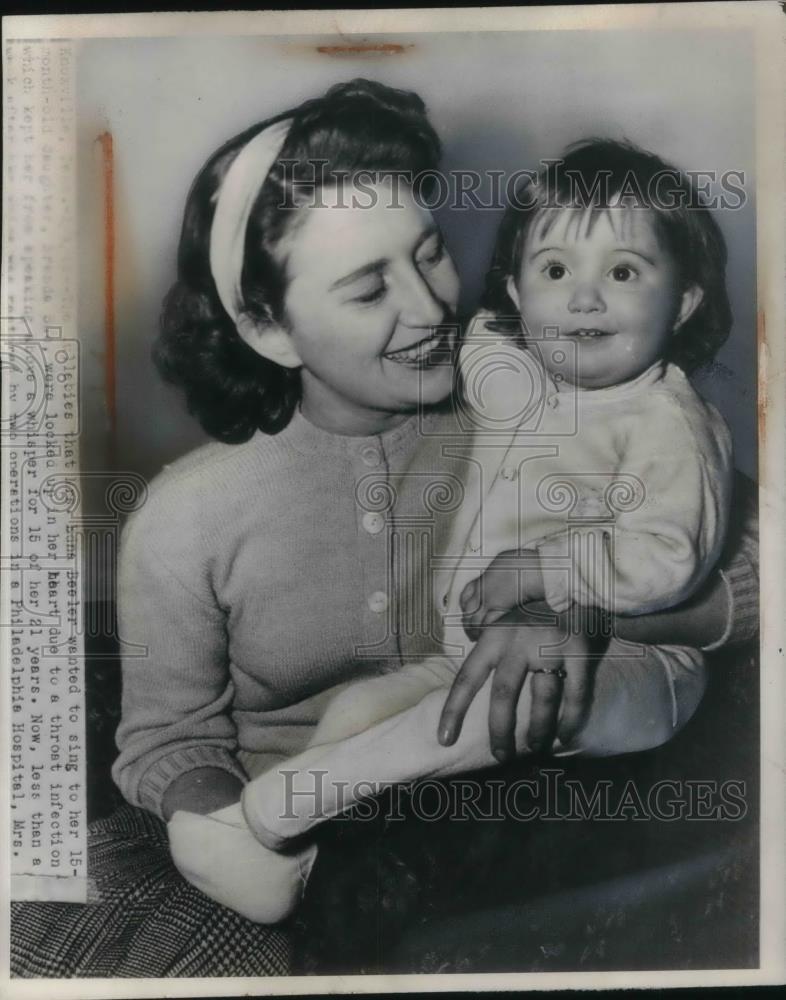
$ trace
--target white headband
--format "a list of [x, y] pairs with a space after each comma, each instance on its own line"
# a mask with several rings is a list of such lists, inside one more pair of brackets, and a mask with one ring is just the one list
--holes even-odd
[[228, 314], [237, 325], [244, 312], [244, 306], [241, 285], [246, 233], [253, 205], [270, 170], [280, 154], [292, 121], [288, 119], [264, 128], [244, 146], [231, 164], [220, 185], [210, 235], [210, 267], [220, 301]]

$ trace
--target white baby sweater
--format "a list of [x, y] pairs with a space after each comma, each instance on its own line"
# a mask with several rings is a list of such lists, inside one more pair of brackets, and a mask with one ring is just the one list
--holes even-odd
[[729, 430], [718, 412], [698, 396], [679, 367], [658, 362], [629, 382], [602, 389], [582, 390], [548, 373], [533, 353], [479, 324], [463, 346], [460, 359], [467, 409], [477, 427], [472, 459], [482, 479], [482, 507], [461, 510], [448, 551], [463, 553], [460, 571], [441, 575], [443, 606], [455, 623], [461, 589], [503, 550], [525, 548], [539, 551], [548, 603], [559, 612], [574, 602], [623, 614], [646, 613], [677, 605], [694, 593], [718, 560], [727, 527], [732, 481], [732, 451]]

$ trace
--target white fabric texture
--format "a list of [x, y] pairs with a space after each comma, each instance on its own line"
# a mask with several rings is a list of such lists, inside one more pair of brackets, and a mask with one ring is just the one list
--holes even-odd
[[215, 901], [258, 923], [275, 924], [287, 918], [300, 901], [317, 854], [317, 845], [310, 845], [301, 851], [287, 855], [269, 850], [256, 839], [247, 826], [239, 803], [206, 815], [176, 811], [168, 823], [168, 834], [173, 862], [183, 877]]
[[252, 209], [270, 170], [280, 154], [291, 125], [291, 118], [264, 128], [245, 144], [232, 162], [219, 187], [210, 236], [210, 266], [219, 299], [232, 320], [237, 323], [243, 313], [243, 298], [241, 285], [246, 233]]
[[[273, 851], [285, 848], [289, 841], [368, 796], [379, 793], [387, 785], [467, 773], [497, 764], [489, 749], [488, 718], [492, 676], [487, 681], [468, 709], [458, 741], [447, 748], [437, 743], [438, 720], [458, 661], [445, 657], [411, 665], [396, 674], [361, 682], [342, 692], [326, 712], [324, 730], [315, 733], [315, 740], [338, 731], [334, 724], [357, 713], [363, 719], [413, 695], [417, 703], [349, 737], [314, 746], [252, 780], [244, 788], [242, 802], [244, 815], [255, 836]], [[556, 745], [556, 755], [575, 754], [607, 756], [650, 749], [667, 741], [688, 721], [699, 704], [706, 688], [706, 670], [701, 653], [680, 647], [632, 647], [613, 639], [595, 674], [593, 696], [587, 720], [568, 752]], [[525, 682], [517, 707], [516, 751], [525, 751], [531, 701], [530, 680]], [[663, 651], [670, 654], [664, 663]]]
[[[482, 470], [484, 495], [480, 509], [461, 512], [449, 551], [463, 551], [467, 564], [453, 576], [447, 606], [454, 611], [463, 585], [479, 573], [477, 568], [505, 549], [532, 548], [540, 553], [548, 603], [558, 612], [575, 603], [623, 614], [644, 614], [677, 605], [688, 598], [707, 577], [720, 555], [727, 527], [732, 485], [732, 449], [729, 429], [716, 409], [701, 399], [679, 367], [658, 362], [630, 382], [595, 390], [581, 390], [557, 380], [540, 365], [535, 355], [477, 323], [461, 350], [460, 369], [475, 377], [464, 379], [477, 428], [472, 458]], [[529, 403], [522, 419], [510, 430], [524, 399]], [[482, 383], [477, 372], [488, 373]]]

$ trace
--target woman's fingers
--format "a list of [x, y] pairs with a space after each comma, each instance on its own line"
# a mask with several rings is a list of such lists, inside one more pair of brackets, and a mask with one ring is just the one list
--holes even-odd
[[567, 675], [564, 680], [562, 699], [562, 713], [558, 726], [558, 736], [562, 745], [567, 746], [577, 734], [583, 723], [591, 700], [592, 674], [589, 662], [577, 657], [573, 662], [566, 661]]
[[563, 682], [557, 673], [542, 673], [533, 671], [531, 679], [531, 710], [527, 741], [528, 747], [534, 752], [550, 748], [556, 732], [557, 719], [562, 697]]
[[485, 632], [469, 654], [454, 680], [442, 710], [438, 727], [438, 741], [445, 746], [452, 745], [458, 739], [466, 712], [475, 696], [485, 682], [489, 674], [495, 667], [499, 658], [499, 645], [493, 632]]
[[516, 755], [515, 735], [518, 700], [527, 674], [527, 664], [522, 661], [503, 660], [497, 667], [492, 684], [489, 712], [489, 732], [491, 752], [499, 762], [505, 762]]

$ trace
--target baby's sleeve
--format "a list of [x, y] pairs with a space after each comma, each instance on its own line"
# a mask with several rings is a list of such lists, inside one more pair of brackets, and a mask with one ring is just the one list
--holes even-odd
[[184, 539], [182, 560], [171, 557], [179, 534], [170, 521], [144, 509], [133, 516], [122, 536], [118, 582], [118, 617], [122, 647], [122, 715], [116, 738], [120, 753], [113, 767], [113, 777], [127, 801], [160, 815], [163, 795], [170, 783], [183, 773], [203, 767], [217, 767], [245, 780], [245, 773], [235, 759], [236, 731], [230, 713], [234, 691], [229, 676], [226, 630], [223, 611], [209, 598], [207, 583], [195, 565], [188, 569], [188, 554], [198, 547]]
[[547, 601], [558, 612], [574, 603], [597, 607], [619, 614], [644, 614], [674, 606], [686, 600], [705, 580], [721, 553], [728, 521], [732, 473], [732, 450], [729, 431], [718, 412], [698, 399], [686, 402], [664, 392], [653, 393], [652, 407], [631, 427], [618, 468], [605, 490], [603, 510], [606, 515], [583, 525], [578, 519], [565, 530], [538, 543]]

